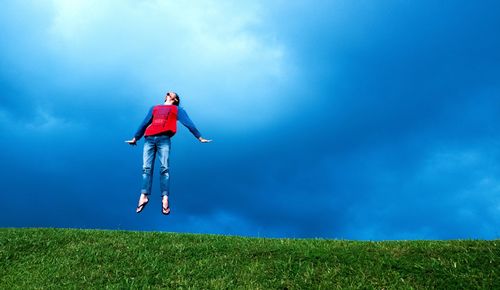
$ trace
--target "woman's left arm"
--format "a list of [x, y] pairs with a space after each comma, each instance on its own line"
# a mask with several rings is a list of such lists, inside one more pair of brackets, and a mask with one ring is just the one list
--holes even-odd
[[200, 142], [205, 143], [213, 141], [211, 140], [204, 139], [199, 131], [189, 117], [187, 113], [183, 108], [179, 106], [178, 109], [178, 119], [185, 127], [189, 129], [189, 130]]

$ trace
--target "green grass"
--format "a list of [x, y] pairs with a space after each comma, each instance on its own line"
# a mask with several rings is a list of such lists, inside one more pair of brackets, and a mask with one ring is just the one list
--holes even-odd
[[356, 241], [312, 239], [266, 239], [208, 235], [141, 232], [63, 229], [0, 229], [0, 289], [24, 288], [139, 288], [230, 289], [238, 288], [251, 289], [327, 289], [342, 288], [409, 289], [450, 288], [469, 289], [473, 288], [500, 289], [500, 241], [471, 240], [366, 242]]

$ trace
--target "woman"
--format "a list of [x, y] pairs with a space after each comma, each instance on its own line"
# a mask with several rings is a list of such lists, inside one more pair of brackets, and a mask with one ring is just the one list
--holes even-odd
[[144, 134], [145, 138], [143, 157], [143, 178], [141, 194], [136, 211], [138, 214], [142, 211], [149, 201], [149, 196], [151, 193], [153, 169], [156, 155], [160, 162], [160, 187], [162, 198], [162, 213], [167, 216], [170, 212], [168, 196], [169, 196], [169, 154], [171, 143], [171, 139], [176, 133], [177, 121], [179, 121], [190, 130], [190, 131], [201, 143], [207, 143], [213, 141], [202, 138], [200, 133], [183, 108], [179, 106], [181, 100], [176, 92], [168, 92], [165, 97], [164, 105], [154, 106], [150, 109], [146, 117], [138, 129], [132, 140], [124, 141], [132, 145], [136, 145], [136, 143]]

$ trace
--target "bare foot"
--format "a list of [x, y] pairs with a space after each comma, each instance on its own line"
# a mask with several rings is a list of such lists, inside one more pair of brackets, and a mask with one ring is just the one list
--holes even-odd
[[140, 213], [142, 211], [149, 201], [147, 195], [143, 194], [141, 194], [138, 205], [136, 209], [136, 213]]
[[170, 214], [170, 209], [169, 205], [168, 196], [164, 195], [166, 196], [163, 196], [162, 201], [162, 212], [165, 216], [166, 215]]

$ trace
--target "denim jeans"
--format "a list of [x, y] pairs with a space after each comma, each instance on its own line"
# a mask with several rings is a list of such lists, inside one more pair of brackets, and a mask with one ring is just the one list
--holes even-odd
[[145, 139], [143, 154], [143, 163], [142, 186], [141, 193], [148, 195], [151, 194], [153, 170], [156, 156], [158, 156], [160, 163], [160, 190], [162, 196], [169, 196], [169, 155], [171, 144], [171, 137], [164, 135], [159, 135], [155, 136], [146, 136]]

